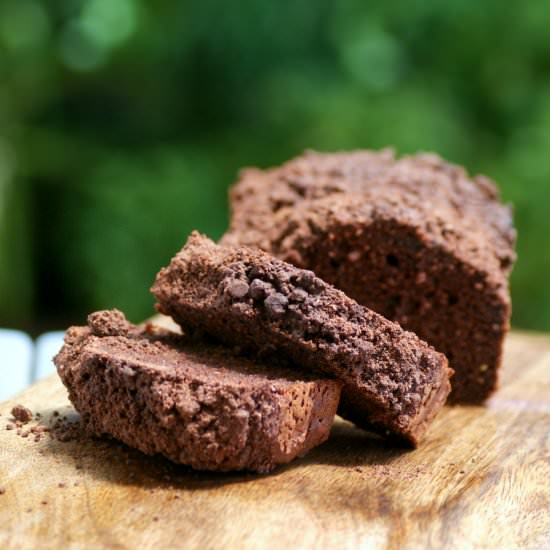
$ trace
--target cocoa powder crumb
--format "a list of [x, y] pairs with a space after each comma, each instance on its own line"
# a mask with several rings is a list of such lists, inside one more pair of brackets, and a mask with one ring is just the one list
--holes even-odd
[[25, 423], [29, 422], [33, 417], [33, 413], [27, 408], [20, 404], [18, 404], [12, 408], [11, 413], [15, 420]]
[[12, 430], [14, 429], [14, 425], [13, 424], [10, 424], [6, 425], [5, 429], [8, 430]]
[[67, 416], [62, 418], [58, 418], [52, 423], [48, 429], [52, 438], [62, 442], [87, 439], [87, 437], [81, 426], [80, 422], [71, 422], [66, 420]]

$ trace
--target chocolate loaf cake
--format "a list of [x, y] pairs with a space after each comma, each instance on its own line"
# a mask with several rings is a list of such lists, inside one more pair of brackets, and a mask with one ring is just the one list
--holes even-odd
[[454, 371], [450, 400], [462, 403], [481, 403], [496, 389], [504, 337], [508, 330], [511, 311], [508, 277], [515, 259], [514, 249], [515, 237], [510, 208], [501, 204], [496, 186], [484, 176], [469, 177], [463, 168], [450, 164], [429, 153], [396, 159], [391, 150], [378, 152], [362, 151], [347, 153], [325, 154], [309, 152], [277, 168], [263, 171], [254, 169], [245, 170], [231, 193], [232, 218], [230, 229], [221, 244], [256, 246], [299, 267], [309, 269], [359, 302], [417, 334], [447, 356]]
[[92, 313], [86, 327], [74, 327], [68, 330], [63, 348], [55, 360], [59, 375], [69, 392], [69, 397], [89, 430], [96, 435], [108, 434], [148, 454], [162, 454], [175, 462], [189, 465], [196, 469], [225, 471], [245, 469], [260, 472], [267, 472], [304, 454], [328, 438], [340, 395], [341, 383], [277, 365], [254, 362], [236, 355], [229, 349], [209, 342], [192, 340], [152, 326], [139, 328], [128, 323], [119, 311]]
[[298, 365], [339, 378], [345, 383], [339, 413], [361, 426], [417, 444], [431, 421], [443, 405], [450, 390], [449, 371], [446, 358], [411, 333], [358, 304], [308, 271], [299, 269], [257, 249], [222, 247], [194, 232], [185, 246], [159, 274], [152, 291], [158, 301], [158, 310], [170, 316], [187, 331], [199, 328], [225, 342], [262, 355], [277, 354], [288, 358]]

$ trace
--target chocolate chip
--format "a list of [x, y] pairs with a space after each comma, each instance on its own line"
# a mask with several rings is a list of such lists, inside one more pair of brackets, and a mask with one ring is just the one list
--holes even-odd
[[308, 295], [308, 294], [305, 290], [298, 288], [293, 290], [290, 296], [290, 300], [297, 302], [303, 302], [307, 299]]
[[226, 287], [226, 291], [231, 297], [236, 298], [244, 298], [248, 294], [249, 290], [249, 285], [245, 281], [239, 280], [232, 280]]
[[309, 270], [302, 270], [296, 279], [297, 283], [304, 288], [307, 292], [316, 292], [322, 289], [323, 285], [320, 281], [316, 276], [314, 272]]
[[249, 277], [254, 279], [260, 277], [264, 277], [265, 275], [265, 268], [264, 270], [262, 266], [253, 266], [250, 270], [248, 274]]
[[279, 293], [274, 293], [267, 297], [264, 303], [268, 313], [273, 316], [279, 316], [284, 314], [286, 310], [288, 303], [288, 299], [283, 295]]
[[5, 494], [6, 490], [5, 487], [1, 486], [0, 487], [0, 495], [1, 495]]
[[251, 283], [249, 292], [250, 296], [254, 299], [264, 299], [270, 292], [273, 288], [270, 283], [263, 281], [260, 279], [254, 279]]
[[298, 275], [297, 279], [298, 283], [302, 285], [307, 288], [314, 283], [316, 277], [315, 276], [314, 272], [309, 270], [304, 270]]

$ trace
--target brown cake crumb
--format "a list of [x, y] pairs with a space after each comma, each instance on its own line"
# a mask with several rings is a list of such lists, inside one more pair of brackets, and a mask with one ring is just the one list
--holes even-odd
[[126, 319], [123, 313], [116, 309], [108, 311], [100, 311], [92, 313], [88, 317], [88, 325], [95, 336], [108, 336], [127, 335], [131, 328], [130, 324]]
[[1, 486], [0, 487], [0, 495], [2, 495], [6, 493], [6, 491], [5, 487]]
[[[39, 443], [47, 434], [52, 439], [62, 442], [81, 440], [79, 441], [87, 440], [91, 437], [81, 425], [80, 420], [75, 421], [69, 420], [66, 415], [61, 417], [59, 411], [54, 411], [50, 417], [45, 417], [40, 413], [36, 413], [33, 417], [31, 411], [19, 405], [13, 409], [12, 413], [14, 417], [4, 428], [9, 431], [15, 431], [16, 435], [34, 442]], [[29, 420], [20, 420], [23, 416]], [[21, 412], [22, 409], [28, 411], [28, 416], [26, 412]], [[33, 420], [33, 425], [27, 424]], [[47, 419], [48, 425], [45, 424]]]
[[33, 413], [29, 409], [20, 404], [18, 404], [12, 408], [11, 413], [14, 418], [18, 421], [23, 423], [27, 423], [33, 419]]

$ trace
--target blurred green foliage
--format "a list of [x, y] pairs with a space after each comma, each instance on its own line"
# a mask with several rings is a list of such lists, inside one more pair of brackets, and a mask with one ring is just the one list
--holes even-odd
[[517, 326], [550, 329], [550, 154], [550, 7], [546, 3], [468, 0], [387, 2], [308, 0], [242, 0], [238, 3], [207, 0], [156, 1], [134, 0], [0, 0], [0, 322], [28, 326], [80, 320], [90, 309], [119, 306], [135, 321], [150, 314], [152, 301], [147, 291], [159, 267], [167, 262], [194, 227], [218, 238], [227, 225], [226, 190], [242, 165], [275, 165], [307, 148], [326, 150], [394, 145], [400, 153], [431, 149], [475, 171], [485, 172], [500, 183], [505, 198], [516, 205], [520, 260], [513, 274], [514, 321]]

